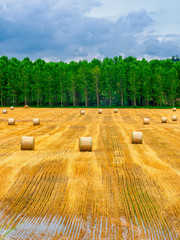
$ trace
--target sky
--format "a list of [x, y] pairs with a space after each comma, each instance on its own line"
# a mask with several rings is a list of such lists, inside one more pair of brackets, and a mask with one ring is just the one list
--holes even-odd
[[180, 56], [180, 0], [27, 0], [0, 0], [0, 56], [6, 55], [10, 58], [14, 57], [21, 60], [27, 56], [33, 61], [40, 58], [46, 61], [63, 61], [68, 62], [73, 61], [86, 60], [90, 61], [94, 58], [103, 59], [106, 57], [113, 58], [117, 56], [127, 57], [132, 56], [138, 59], [146, 58], [148, 60], [157, 58], [158, 59], [170, 58], [177, 55]]

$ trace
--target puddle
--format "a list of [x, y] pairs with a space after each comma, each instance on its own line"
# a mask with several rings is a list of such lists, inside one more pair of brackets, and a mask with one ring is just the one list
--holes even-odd
[[[34, 240], [49, 239], [61, 239], [62, 236], [65, 239], [93, 239], [91, 240], [100, 239], [110, 239], [108, 240], [115, 239], [119, 240], [120, 233], [123, 239], [149, 239], [156, 240], [155, 237], [156, 236], [160, 239], [167, 239], [165, 234], [162, 229], [162, 225], [160, 229], [155, 229], [149, 224], [147, 227], [142, 220], [142, 228], [138, 225], [134, 226], [132, 222], [127, 224], [125, 217], [120, 217], [118, 224], [110, 224], [110, 223], [107, 217], [105, 218], [102, 216], [93, 220], [91, 216], [87, 216], [85, 220], [82, 217], [73, 215], [73, 218], [71, 215], [67, 217], [62, 216], [53, 218], [48, 220], [46, 217], [33, 219], [29, 218], [24, 219], [19, 215], [12, 221], [14, 222], [19, 219], [22, 219], [22, 224], [10, 233], [8, 235], [5, 239], [16, 239], [21, 240], [30, 239]], [[9, 219], [3, 219], [4, 211], [0, 212], [0, 227], [3, 222]], [[178, 239], [178, 235], [173, 235], [169, 229], [169, 240], [174, 239]], [[5, 228], [4, 226], [0, 232], [1, 235], [4, 232]]]

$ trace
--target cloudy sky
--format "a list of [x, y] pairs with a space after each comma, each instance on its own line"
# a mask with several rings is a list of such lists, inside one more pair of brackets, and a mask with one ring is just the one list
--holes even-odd
[[144, 57], [147, 59], [161, 58], [166, 58], [180, 54], [180, 0], [27, 0], [0, 0], [0, 56], [5, 55], [10, 58], [15, 57], [21, 60], [25, 57], [29, 57], [33, 61], [39, 58], [49, 61], [69, 61], [73, 60], [77, 61], [85, 59], [89, 61], [95, 58], [102, 59], [106, 57], [112, 58], [120, 55], [124, 57], [133, 56], [139, 59]]

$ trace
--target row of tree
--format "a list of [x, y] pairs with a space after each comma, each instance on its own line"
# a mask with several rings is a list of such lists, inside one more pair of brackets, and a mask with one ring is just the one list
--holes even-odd
[[48, 106], [99, 106], [108, 105], [125, 106], [166, 105], [174, 105], [175, 99], [180, 96], [180, 61], [175, 58], [163, 60], [154, 60], [148, 61], [144, 59], [138, 60], [133, 57], [121, 58], [123, 57], [106, 58], [102, 61], [94, 58], [91, 62], [83, 61], [66, 63], [64, 62], [51, 62], [47, 63], [43, 60], [39, 59], [33, 62], [27, 57], [21, 61], [15, 58], [8, 59], [5, 55], [0, 58], [0, 102], [1, 106], [6, 105], [15, 105]]

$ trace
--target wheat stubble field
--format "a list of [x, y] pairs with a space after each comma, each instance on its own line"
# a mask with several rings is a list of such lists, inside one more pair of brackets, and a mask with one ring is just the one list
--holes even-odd
[[[11, 228], [20, 223], [16, 230], [7, 235], [7, 239], [117, 239], [180, 239], [180, 123], [171, 121], [172, 114], [180, 117], [180, 108], [175, 113], [170, 109], [120, 109], [116, 115], [112, 109], [102, 109], [103, 114], [98, 114], [98, 109], [85, 109], [85, 115], [80, 116], [80, 109], [38, 109], [32, 108], [26, 109], [22, 108], [8, 109], [8, 114], [2, 114], [3, 108], [0, 108], [0, 224], [6, 226], [11, 219]], [[20, 146], [22, 136], [35, 136], [35, 151], [21, 151]], [[78, 143], [81, 136], [92, 137], [93, 145], [93, 152], [80, 152]], [[131, 131], [143, 131], [143, 144], [131, 144]], [[6, 121], [13, 116], [16, 120], [16, 125], [9, 126]], [[32, 119], [39, 117], [41, 124], [33, 127]], [[143, 125], [143, 117], [150, 117], [150, 125]], [[161, 119], [162, 115], [168, 117], [168, 123], [162, 124]], [[4, 233], [2, 228], [0, 234]]]

